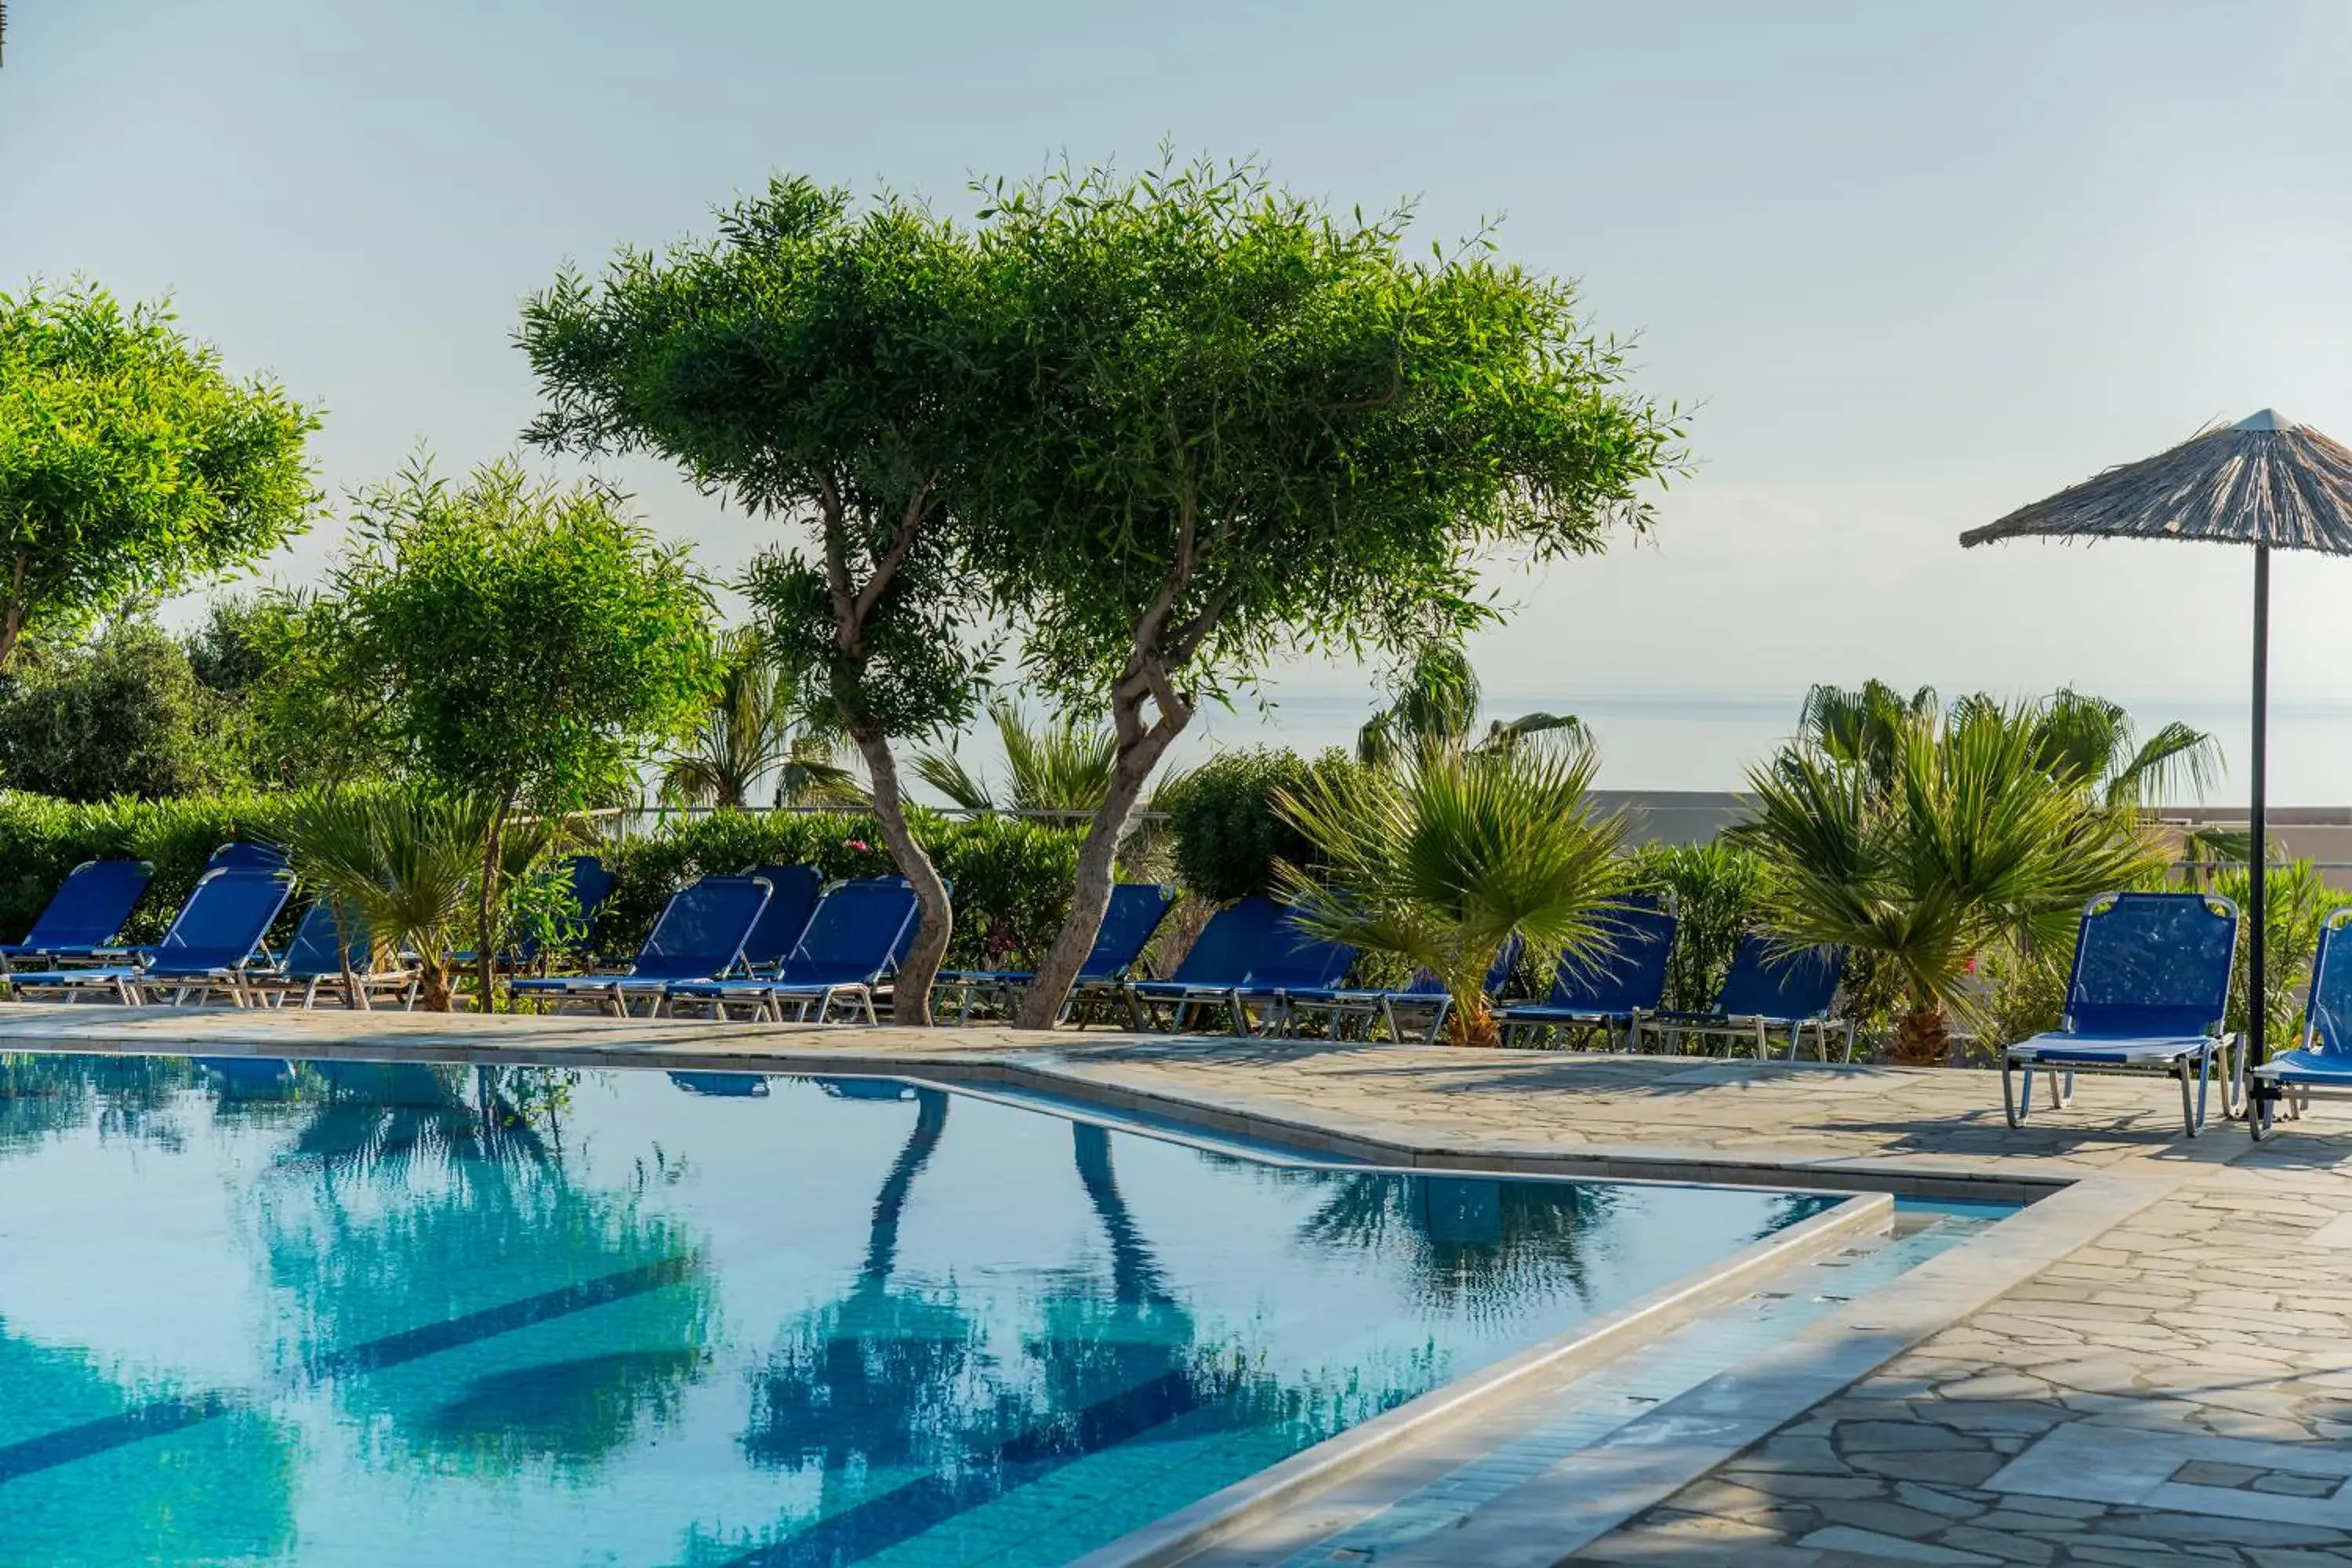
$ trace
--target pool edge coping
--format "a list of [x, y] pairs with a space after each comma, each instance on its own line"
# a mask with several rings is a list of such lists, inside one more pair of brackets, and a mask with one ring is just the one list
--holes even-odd
[[1885, 1192], [1843, 1194], [1834, 1205], [1638, 1297], [1633, 1301], [1447, 1383], [1373, 1418], [1335, 1435], [1063, 1564], [1063, 1568], [1166, 1568], [1220, 1542], [1269, 1516], [1351, 1479], [1405, 1447], [1524, 1393], [1527, 1382], [1635, 1349], [1764, 1279], [1832, 1250], [1858, 1232], [1883, 1230], [1893, 1220], [1894, 1198]]

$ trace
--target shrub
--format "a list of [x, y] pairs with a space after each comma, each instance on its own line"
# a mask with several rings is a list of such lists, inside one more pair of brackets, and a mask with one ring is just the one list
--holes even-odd
[[1669, 963], [1664, 1005], [1667, 1010], [1701, 1011], [1713, 1007], [1739, 939], [1759, 919], [1763, 889], [1760, 867], [1753, 854], [1730, 844], [1714, 842], [1684, 846], [1645, 845], [1635, 856], [1634, 884], [1669, 897], [1678, 920], [1676, 936]]
[[[2316, 954], [2321, 930], [2328, 914], [2352, 899], [2328, 884], [2309, 858], [2271, 864], [2265, 879], [2265, 1040], [2272, 1052], [2286, 1048], [2301, 1018], [2312, 963]], [[2251, 924], [2248, 915], [2250, 875], [2243, 867], [2221, 870], [2212, 879], [2210, 890], [2235, 902], [2240, 911], [2241, 926], [2225, 1028], [2235, 1033], [2247, 1029]]]
[[[751, 813], [725, 810], [670, 820], [652, 834], [607, 847], [602, 851], [616, 875], [616, 889], [599, 923], [597, 947], [613, 954], [634, 951], [672, 892], [700, 875], [736, 873], [753, 864], [809, 864], [830, 879], [895, 875], [896, 870], [872, 816], [848, 813]], [[1075, 873], [1077, 830], [1001, 818], [951, 819], [918, 810], [911, 824], [940, 870], [953, 885], [957, 921], [947, 963], [950, 968], [1025, 967], [1043, 955], [1066, 914]]]
[[19, 939], [75, 864], [95, 858], [127, 858], [152, 862], [153, 879], [127, 928], [127, 940], [142, 942], [159, 938], [219, 844], [237, 838], [280, 842], [286, 801], [269, 795], [228, 795], [147, 802], [126, 799], [84, 805], [10, 790], [0, 794], [0, 936]]
[[0, 693], [0, 771], [13, 788], [78, 801], [98, 801], [123, 795], [150, 799], [215, 790], [235, 782], [241, 771], [225, 731], [228, 705], [198, 680], [184, 646], [151, 622], [134, 620], [113, 623], [90, 644], [20, 655], [18, 671]]
[[1276, 862], [1309, 868], [1317, 862], [1315, 846], [1276, 809], [1276, 795], [1286, 791], [1297, 795], [1360, 766], [1335, 749], [1313, 760], [1286, 750], [1255, 748], [1223, 752], [1161, 793], [1174, 842], [1174, 865], [1178, 879], [1189, 891], [1219, 905], [1277, 889]]

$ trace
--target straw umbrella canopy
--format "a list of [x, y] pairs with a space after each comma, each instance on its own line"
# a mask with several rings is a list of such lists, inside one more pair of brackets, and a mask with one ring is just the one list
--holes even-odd
[[2268, 1058], [2264, 1037], [2265, 796], [2269, 555], [2274, 547], [2352, 555], [2352, 452], [2316, 431], [2265, 409], [2231, 426], [2210, 428], [2156, 456], [2113, 468], [1960, 536], [1963, 547], [2027, 536], [2192, 540], [2252, 546], [2254, 558], [2252, 714], [2250, 854], [2248, 1065], [2259, 1065]]

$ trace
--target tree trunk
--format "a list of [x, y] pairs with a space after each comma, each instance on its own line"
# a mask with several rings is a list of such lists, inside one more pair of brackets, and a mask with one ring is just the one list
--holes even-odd
[[928, 1026], [931, 1024], [930, 993], [952, 933], [952, 908], [948, 889], [931, 860], [908, 826], [896, 763], [886, 735], [864, 731], [855, 737], [870, 775], [873, 808], [887, 848], [917, 897], [920, 925], [893, 980], [892, 1022], [902, 1026]]
[[1024, 994], [1013, 1022], [1021, 1029], [1054, 1028], [1097, 936], [1113, 889], [1116, 858], [1142, 791], [1159, 760], [1190, 719], [1189, 710], [1150, 728], [1134, 745], [1122, 745], [1118, 753], [1109, 787], [1079, 847], [1071, 910], [1052, 947]]
[[448, 973], [436, 963], [421, 963], [418, 999], [427, 1010], [445, 1013], [453, 1012], [453, 1001]]
[[1949, 1038], [1948, 1022], [1941, 1007], [1934, 1004], [1916, 1001], [1899, 1018], [1889, 1055], [1900, 1065], [1945, 1066], [1949, 1058]]
[[1465, 1006], [1458, 1001], [1449, 1010], [1442, 1037], [1447, 1044], [1459, 1047], [1495, 1047], [1501, 1046], [1501, 1030], [1498, 1023], [1482, 994], [1475, 1005]]

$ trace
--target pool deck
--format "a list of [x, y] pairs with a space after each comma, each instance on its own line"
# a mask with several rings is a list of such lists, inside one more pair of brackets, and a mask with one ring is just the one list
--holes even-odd
[[1939, 1197], [2042, 1198], [2023, 1214], [1635, 1424], [1612, 1444], [1536, 1469], [1438, 1534], [1375, 1552], [1312, 1550], [1313, 1538], [1264, 1521], [1196, 1559], [1202, 1563], [1336, 1563], [1546, 1564], [1565, 1561], [1831, 1568], [1866, 1563], [2352, 1564], [2352, 1107], [2326, 1108], [2259, 1148], [2219, 1116], [2202, 1139], [2181, 1137], [2176, 1091], [2161, 1080], [2086, 1079], [2072, 1109], [2007, 1130], [1990, 1074], [1278, 1041], [532, 1018], [138, 1009], [83, 1005], [0, 1008], [0, 1048], [444, 1059], [919, 1076], [985, 1089], [1045, 1092], [1202, 1130], [1392, 1163], [1840, 1186]]

